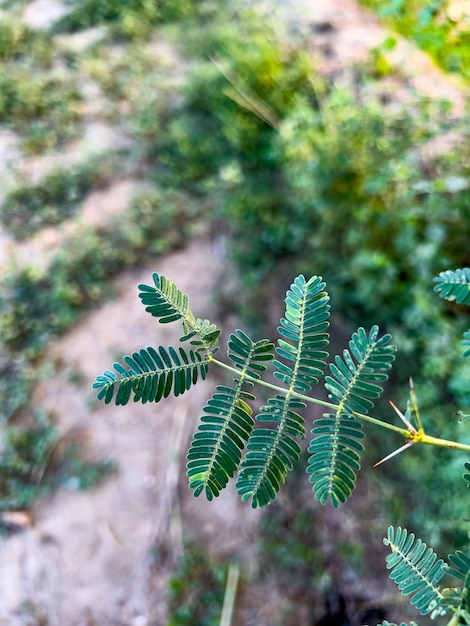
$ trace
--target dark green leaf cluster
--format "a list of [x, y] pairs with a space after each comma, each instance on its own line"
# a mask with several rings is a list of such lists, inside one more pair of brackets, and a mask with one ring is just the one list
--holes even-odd
[[[218, 495], [238, 471], [236, 487], [243, 501], [250, 499], [253, 507], [264, 506], [273, 500], [301, 454], [300, 440], [305, 438], [305, 425], [301, 413], [309, 399], [305, 394], [318, 382], [326, 365], [328, 339], [329, 298], [322, 280], [318, 275], [307, 280], [301, 274], [292, 283], [285, 297], [285, 314], [280, 323], [273, 375], [283, 386], [268, 384], [277, 391], [261, 408], [253, 420], [250, 403], [256, 399], [251, 390], [254, 384], [266, 384], [262, 377], [273, 357], [271, 341], [265, 339], [254, 341], [240, 329], [229, 336], [228, 357], [233, 366], [226, 366], [234, 372], [234, 386], [218, 385], [204, 408], [198, 429], [189, 448], [187, 475], [195, 496], [204, 493], [209, 500]], [[309, 470], [317, 499], [326, 504], [329, 498], [336, 507], [352, 493], [359, 464], [362, 434], [355, 416], [368, 411], [381, 392], [394, 356], [389, 334], [379, 338], [376, 325], [367, 333], [362, 327], [353, 336], [349, 348], [330, 365], [332, 376], [326, 377], [326, 386], [337, 412], [326, 415], [314, 423]], [[125, 404], [133, 397], [134, 401], [157, 402], [171, 393], [179, 395], [205, 376], [211, 363], [220, 331], [207, 320], [196, 319], [190, 308], [188, 298], [165, 276], [153, 273], [153, 285], [139, 285], [139, 295], [148, 312], [162, 323], [181, 322], [183, 334], [179, 341], [188, 341], [195, 349], [187, 351], [170, 347], [146, 348], [124, 357], [125, 366], [118, 363], [98, 377], [94, 385], [100, 400]]]
[[329, 341], [327, 332], [330, 308], [329, 303], [329, 298], [325, 290], [325, 283], [318, 277], [314, 277], [307, 283], [303, 276], [299, 276], [292, 285], [286, 296], [286, 317], [281, 319], [278, 331], [281, 337], [276, 348], [276, 354], [295, 365], [288, 365], [278, 360], [273, 361], [277, 369], [273, 374], [294, 392], [305, 393], [317, 383], [322, 375], [328, 353], [325, 349]]
[[459, 304], [470, 304], [470, 268], [462, 268], [464, 269], [449, 270], [440, 272], [439, 276], [434, 278], [433, 280], [436, 284], [433, 290], [438, 293], [441, 298], [451, 301], [455, 301]]
[[[379, 625], [376, 626], [408, 626], [405, 622], [401, 622], [400, 625], [398, 625], [388, 621], [389, 620], [385, 620]], [[417, 626], [417, 625], [414, 621], [410, 621], [410, 622], [409, 626]]]
[[315, 497], [324, 504], [330, 499], [335, 508], [350, 496], [354, 488], [356, 475], [360, 468], [360, 456], [363, 450], [361, 425], [353, 415], [357, 413], [366, 414], [382, 391], [381, 383], [386, 382], [394, 357], [395, 347], [390, 344], [391, 335], [378, 336], [378, 326], [373, 326], [368, 335], [362, 327], [354, 334], [349, 344], [350, 350], [343, 350], [343, 357], [337, 356], [330, 365], [331, 376], [325, 376], [325, 386], [329, 393], [329, 398], [338, 405], [336, 412], [325, 414], [323, 419], [316, 420], [312, 431], [313, 437], [309, 447], [310, 456], [308, 470], [315, 493]]
[[126, 405], [132, 396], [134, 401], [149, 402], [159, 402], [162, 397], [166, 398], [172, 393], [177, 396], [182, 394], [198, 381], [199, 377], [205, 379], [210, 358], [202, 358], [199, 352], [192, 350], [186, 351], [180, 347], [177, 352], [171, 345], [167, 350], [160, 345], [158, 352], [152, 347], [133, 352], [131, 356], [124, 356], [123, 359], [128, 368], [117, 362], [113, 364], [114, 371], [108, 370], [102, 375], [98, 377], [92, 387], [98, 390], [97, 398], [108, 404], [114, 400], [116, 405]]
[[[430, 614], [432, 618], [443, 615], [451, 611], [453, 616], [449, 622], [449, 626], [469, 625], [470, 618], [470, 553], [459, 550], [448, 556], [448, 564], [438, 558], [434, 551], [412, 533], [401, 527], [394, 527], [390, 526], [384, 542], [392, 551], [386, 558], [387, 568], [391, 570], [390, 577], [397, 585], [402, 594], [411, 596], [410, 601], [423, 615]], [[445, 574], [450, 574], [463, 583], [461, 587], [444, 588], [440, 586], [441, 581]]]
[[464, 466], [466, 471], [463, 475], [464, 480], [467, 482], [467, 487], [470, 487], [470, 462], [465, 462]]
[[153, 273], [154, 286], [139, 285], [139, 296], [147, 311], [153, 316], [159, 319], [160, 323], [169, 323], [175, 321], [182, 320], [184, 334], [179, 341], [189, 341], [193, 346], [198, 346], [198, 350], [209, 350], [217, 341], [220, 331], [215, 325], [206, 320], [196, 319], [189, 308], [188, 297], [179, 290], [176, 285], [163, 276]]
[[466, 553], [458, 549], [454, 554], [449, 555], [448, 559], [449, 561], [449, 565], [447, 569], [448, 573], [463, 581], [465, 581], [470, 570], [470, 548], [468, 548]]
[[446, 565], [442, 559], [437, 559], [435, 552], [419, 539], [416, 539], [414, 534], [401, 527], [394, 528], [390, 526], [388, 530], [388, 535], [384, 542], [393, 551], [386, 558], [387, 568], [391, 570], [390, 575], [403, 595], [411, 595], [410, 602], [424, 615], [431, 613], [435, 615], [444, 614], [444, 610], [439, 604], [442, 594], [438, 585], [446, 571]]
[[[454, 301], [458, 304], [465, 304], [470, 305], [470, 268], [463, 268], [461, 269], [442, 271], [439, 275], [432, 280], [436, 283], [433, 290], [438, 293], [440, 297], [449, 301]], [[464, 338], [461, 343], [465, 350], [462, 356], [466, 357], [470, 355], [470, 329], [464, 332]]]
[[246, 443], [252, 434], [254, 423], [251, 408], [247, 402], [256, 398], [244, 388], [253, 384], [266, 369], [266, 362], [272, 359], [272, 344], [267, 340], [253, 341], [242, 331], [238, 330], [228, 338], [228, 356], [240, 372], [240, 376], [234, 379], [235, 387], [217, 386], [216, 390], [204, 408], [204, 413], [187, 455], [189, 484], [196, 496], [204, 491], [209, 500], [218, 495], [238, 469]]
[[304, 420], [297, 412], [305, 407], [305, 403], [297, 396], [310, 390], [322, 373], [328, 353], [324, 349], [328, 344], [328, 338], [329, 298], [325, 290], [325, 283], [318, 277], [314, 276], [308, 282], [301, 274], [294, 281], [286, 295], [285, 317], [281, 319], [278, 331], [281, 337], [276, 348], [276, 354], [284, 360], [275, 359], [273, 363], [275, 367], [274, 376], [282, 381], [289, 389], [283, 394], [275, 394], [261, 409], [255, 420], [261, 423], [271, 422], [272, 428], [263, 427], [255, 429], [248, 443], [246, 456], [242, 463], [236, 487], [243, 500], [252, 499], [252, 507], [264, 506], [274, 499], [281, 485], [299, 457], [302, 450], [296, 440], [305, 438]]

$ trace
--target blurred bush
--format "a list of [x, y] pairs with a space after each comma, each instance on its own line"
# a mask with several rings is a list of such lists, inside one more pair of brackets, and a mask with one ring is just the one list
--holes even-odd
[[124, 3], [117, 0], [71, 0], [71, 11], [55, 23], [54, 32], [75, 32], [95, 26], [106, 25], [113, 34], [129, 38], [147, 38], [158, 24], [187, 18], [197, 14], [197, 4], [190, 0], [128, 0]]
[[51, 38], [47, 33], [36, 31], [30, 28], [19, 20], [3, 14], [0, 23], [0, 61], [4, 62], [21, 60], [46, 67], [51, 64], [53, 57], [53, 48]]
[[220, 622], [224, 593], [226, 573], [226, 566], [208, 557], [195, 542], [185, 544], [185, 550], [169, 583], [169, 615], [168, 626], [198, 626], [202, 623], [206, 626], [217, 626]]
[[359, 0], [363, 5], [377, 12], [387, 25], [401, 34], [415, 41], [418, 46], [431, 55], [445, 71], [454, 73], [466, 81], [470, 80], [470, 12], [466, 3], [447, 0]]
[[84, 198], [89, 192], [103, 187], [114, 177], [119, 169], [119, 161], [116, 154], [101, 154], [82, 162], [54, 170], [34, 184], [26, 182], [21, 178], [15, 183], [15, 188], [7, 194], [4, 200], [0, 205], [0, 224], [19, 241], [25, 239], [46, 226], [53, 226], [58, 224], [77, 213]]
[[22, 147], [28, 154], [33, 154], [56, 147], [77, 135], [80, 117], [79, 110], [81, 95], [73, 80], [54, 70], [34, 72], [31, 68], [18, 65], [7, 64], [0, 67], [0, 121], [19, 133], [22, 138]]

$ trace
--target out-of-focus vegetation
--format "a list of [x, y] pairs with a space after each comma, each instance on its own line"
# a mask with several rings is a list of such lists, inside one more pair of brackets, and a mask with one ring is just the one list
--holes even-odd
[[183, 243], [191, 231], [191, 221], [197, 214], [190, 199], [179, 193], [159, 193], [155, 190], [147, 190], [136, 195], [127, 212], [118, 218], [114, 224], [96, 230], [84, 228], [56, 254], [46, 269], [40, 269], [30, 266], [9, 272], [0, 283], [2, 298], [0, 302], [0, 341], [2, 356], [0, 387], [4, 400], [0, 413], [4, 420], [21, 407], [35, 378], [34, 373], [42, 352], [50, 339], [61, 334], [77, 322], [83, 311], [112, 293], [110, 278], [126, 268], [134, 266], [150, 255], [165, 252]]
[[385, 24], [402, 35], [413, 40], [416, 44], [426, 52], [446, 71], [454, 74], [468, 82], [470, 78], [470, 11], [468, 3], [450, 0], [359, 0], [363, 5], [375, 11], [383, 20]]
[[60, 55], [54, 54], [55, 49], [51, 37], [46, 33], [37, 33], [13, 17], [0, 20], [0, 58], [2, 62], [0, 70], [0, 121], [20, 134], [24, 151], [28, 154], [35, 154], [44, 150], [58, 147], [76, 136], [80, 129], [80, 109], [82, 98], [76, 79], [67, 72]]
[[[468, 409], [468, 366], [457, 365], [451, 346], [460, 334], [452, 305], [438, 306], [431, 292], [431, 278], [444, 268], [470, 265], [466, 225], [470, 212], [468, 120], [459, 121], [460, 139], [446, 153], [435, 156], [429, 147], [453, 126], [445, 104], [430, 103], [415, 96], [411, 105], [382, 96], [381, 79], [403, 80], [390, 66], [385, 73], [376, 57], [357, 69], [351, 86], [341, 75], [324, 78], [302, 46], [266, 12], [206, 0], [196, 3], [183, 0], [116, 2], [91, 0], [70, 3], [70, 12], [42, 33], [22, 25], [17, 13], [0, 22], [0, 125], [18, 134], [24, 155], [56, 150], [78, 136], [86, 121], [84, 84], [92, 84], [106, 103], [101, 109], [103, 119], [115, 123], [132, 142], [130, 151], [115, 155], [111, 174], [105, 166], [62, 167], [37, 182], [26, 181], [4, 198], [1, 210], [3, 225], [20, 238], [48, 224], [56, 224], [77, 214], [88, 190], [116, 179], [123, 170], [130, 172], [147, 188], [113, 224], [97, 231], [83, 230], [80, 239], [55, 255], [49, 268], [10, 268], [0, 283], [0, 387], [2, 417], [9, 419], [27, 402], [32, 384], [40, 373], [41, 354], [48, 341], [75, 324], [84, 310], [111, 294], [109, 279], [123, 269], [182, 243], [200, 218], [224, 237], [247, 296], [238, 311], [255, 320], [265, 310], [271, 290], [297, 273], [323, 274], [346, 327], [376, 322], [392, 333], [400, 351], [393, 395], [397, 403], [405, 402], [408, 376], [412, 374], [422, 410], [444, 436], [459, 436], [465, 427], [452, 415], [456, 409]], [[406, 482], [417, 499], [411, 508], [385, 488], [383, 499], [397, 522], [418, 526], [435, 546], [441, 540], [461, 542], [458, 520], [469, 514], [462, 498], [462, 510], [446, 510], [455, 486], [455, 465], [442, 450], [438, 466], [433, 453], [422, 450], [388, 465], [390, 484]], [[432, 3], [363, 0], [397, 30], [414, 39], [445, 69], [468, 79], [469, 30], [464, 19], [456, 21], [446, 2]], [[57, 43], [57, 34], [76, 33], [91, 27], [103, 30], [100, 41], [81, 51], [65, 54]], [[303, 533], [290, 554], [311, 554]], [[3, 2], [3, 7], [20, 9], [24, 2]], [[162, 43], [177, 53], [169, 55], [157, 46]], [[432, 474], [433, 489], [423, 489]]]
[[88, 159], [84, 162], [54, 170], [37, 183], [31, 183], [20, 179], [13, 190], [7, 194], [4, 200], [0, 205], [0, 222], [6, 231], [10, 233], [18, 240], [23, 240], [45, 227], [57, 225], [78, 212], [85, 197], [90, 191], [102, 188], [116, 175], [116, 169], [119, 164], [114, 156], [100, 155]]
[[203, 623], [208, 626], [217, 626], [220, 622], [220, 618], [224, 596], [225, 581], [227, 573], [225, 565], [207, 556], [196, 543], [188, 543], [174, 573], [169, 582], [169, 617], [168, 626], [197, 626]]
[[124, 3], [117, 0], [70, 0], [70, 12], [56, 22], [54, 26], [54, 32], [75, 32], [98, 25], [106, 25], [112, 35], [141, 40], [151, 35], [157, 25], [179, 20], [198, 15], [198, 6], [191, 0], [129, 0]]

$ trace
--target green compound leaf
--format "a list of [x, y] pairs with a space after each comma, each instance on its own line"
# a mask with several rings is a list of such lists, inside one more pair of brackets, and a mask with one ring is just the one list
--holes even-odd
[[169, 323], [175, 321], [182, 320], [183, 328], [183, 335], [181, 341], [191, 340], [191, 344], [202, 350], [209, 350], [217, 341], [221, 331], [207, 320], [196, 319], [189, 307], [189, 301], [188, 296], [184, 294], [166, 277], [155, 272], [152, 276], [155, 285], [151, 286], [139, 284], [139, 297], [149, 313], [163, 323]]
[[159, 319], [160, 323], [169, 323], [177, 320], [182, 319], [193, 325], [195, 321], [195, 317], [190, 310], [188, 297], [179, 290], [176, 285], [164, 276], [154, 272], [152, 276], [154, 282], [154, 286], [150, 286], [143, 284], [138, 285], [139, 293], [139, 297], [149, 313], [153, 316]]
[[440, 603], [443, 596], [438, 585], [445, 573], [447, 567], [442, 559], [437, 559], [435, 552], [419, 539], [416, 539], [414, 534], [409, 532], [404, 528], [390, 526], [384, 544], [390, 547], [391, 553], [386, 558], [386, 565], [390, 572], [390, 577], [396, 584], [403, 595], [411, 595], [410, 602], [423, 615], [431, 613], [432, 617], [443, 614], [447, 611]]
[[300, 456], [301, 449], [296, 440], [305, 438], [304, 420], [297, 411], [306, 405], [295, 394], [308, 392], [322, 374], [328, 354], [324, 349], [328, 344], [328, 337], [329, 297], [324, 290], [325, 284], [320, 277], [314, 276], [308, 282], [301, 274], [295, 280], [286, 294], [286, 309], [278, 330], [281, 337], [275, 352], [288, 363], [276, 359], [274, 376], [288, 386], [285, 395], [277, 394], [268, 400], [256, 417], [257, 422], [270, 423], [271, 427], [261, 427], [254, 430], [249, 439], [246, 456], [242, 463], [236, 486], [243, 501], [252, 498], [252, 508], [265, 506], [274, 499], [288, 473]]
[[159, 402], [162, 397], [167, 397], [172, 393], [177, 396], [182, 394], [198, 381], [199, 377], [205, 379], [210, 359], [209, 355], [204, 358], [200, 353], [194, 350], [187, 351], [180, 347], [177, 352], [173, 347], [166, 348], [159, 346], [158, 351], [151, 347], [135, 352], [130, 356], [123, 356], [124, 365], [117, 362], [113, 366], [114, 370], [106, 370], [103, 375], [98, 375], [92, 387], [98, 390], [97, 398], [108, 404], [114, 400], [116, 405], [126, 405], [132, 396], [135, 402]]
[[447, 572], [460, 580], [465, 581], [470, 571], [470, 548], [468, 548], [466, 554], [460, 550], [458, 550], [454, 553], [448, 556], [449, 564]]
[[464, 269], [449, 270], [440, 272], [439, 276], [433, 278], [433, 282], [435, 282], [434, 291], [438, 293], [441, 298], [451, 301], [455, 301], [459, 304], [470, 304], [470, 268], [462, 268]]
[[329, 325], [328, 319], [330, 314], [329, 297], [325, 290], [325, 284], [320, 277], [314, 276], [306, 283], [304, 276], [300, 274], [294, 281], [287, 293], [285, 301], [286, 305], [285, 317], [280, 320], [279, 334], [284, 338], [277, 341], [276, 354], [294, 365], [286, 364], [277, 360], [273, 362], [277, 369], [274, 373], [275, 377], [281, 380], [292, 390], [301, 393], [309, 391], [314, 384], [318, 383], [318, 377], [322, 376], [328, 354], [325, 350], [330, 340], [326, 331]]
[[395, 347], [390, 344], [391, 335], [378, 336], [379, 328], [373, 325], [368, 335], [362, 327], [353, 335], [349, 345], [350, 350], [343, 350], [343, 357], [337, 356], [330, 365], [331, 376], [325, 376], [325, 386], [329, 393], [329, 399], [338, 404], [336, 413], [325, 413], [322, 419], [315, 420], [312, 432], [313, 436], [308, 450], [311, 455], [307, 468], [316, 498], [324, 505], [330, 500], [335, 508], [346, 501], [355, 487], [356, 475], [360, 468], [360, 456], [364, 448], [361, 440], [364, 436], [360, 424], [354, 417], [355, 412], [365, 414], [373, 405], [382, 392], [382, 383], [387, 380], [394, 357]]
[[242, 331], [238, 329], [234, 333], [230, 335], [228, 343], [228, 356], [238, 370], [242, 371], [242, 377], [250, 376], [258, 381], [260, 374], [267, 370], [266, 362], [271, 361], [273, 357], [272, 353], [273, 345], [268, 339], [262, 339], [255, 343]]
[[237, 330], [235, 334], [230, 335], [228, 346], [228, 356], [240, 371], [240, 376], [235, 379], [236, 387], [218, 386], [206, 406], [197, 431], [193, 438], [187, 457], [187, 473], [190, 488], [194, 489], [194, 495], [199, 496], [203, 491], [209, 501], [218, 496], [239, 467], [243, 451], [254, 425], [251, 409], [247, 402], [256, 398], [243, 388], [254, 384], [246, 378], [249, 376], [257, 380], [266, 369], [266, 363], [272, 359], [273, 344], [264, 339], [254, 343], [243, 331]]
[[288, 472], [292, 470], [301, 453], [301, 448], [293, 437], [304, 438], [305, 434], [302, 418], [293, 409], [304, 408], [305, 404], [296, 398], [288, 396], [277, 395], [268, 400], [268, 404], [262, 407], [256, 421], [267, 421], [276, 423], [278, 428], [257, 428], [251, 435], [248, 443], [246, 456], [242, 463], [236, 486], [243, 502], [252, 497], [252, 508], [262, 507], [270, 503], [275, 497]]

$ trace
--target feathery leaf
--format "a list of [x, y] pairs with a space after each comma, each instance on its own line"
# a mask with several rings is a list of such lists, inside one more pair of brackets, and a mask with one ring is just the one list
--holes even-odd
[[188, 296], [180, 291], [173, 282], [164, 276], [154, 272], [152, 276], [155, 285], [151, 286], [139, 284], [139, 297], [149, 313], [163, 323], [169, 323], [175, 321], [182, 320], [183, 334], [179, 341], [191, 340], [191, 345], [197, 346], [197, 350], [210, 350], [217, 342], [220, 332], [215, 325], [206, 320], [196, 319], [189, 307], [189, 301]]
[[470, 462], [466, 462], [465, 461], [464, 466], [467, 471], [463, 474], [463, 478], [467, 483], [467, 487], [470, 487]]
[[450, 574], [463, 581], [464, 582], [470, 571], [470, 548], [467, 548], [467, 552], [465, 553], [458, 549], [455, 553], [448, 555], [449, 565], [446, 571]]
[[[376, 626], [397, 626], [397, 624], [389, 622], [390, 621], [385, 620], [379, 625]], [[417, 626], [417, 624], [413, 621], [411, 621], [409, 625], [410, 626]], [[400, 622], [402, 623], [398, 626], [408, 626], [405, 622]]]
[[432, 616], [445, 614], [446, 609], [439, 604], [443, 596], [438, 585], [446, 571], [446, 565], [442, 559], [437, 559], [435, 552], [419, 539], [416, 539], [414, 534], [409, 532], [404, 528], [390, 526], [384, 544], [390, 547], [391, 553], [386, 558], [386, 565], [390, 572], [390, 577], [396, 584], [403, 595], [412, 595], [410, 602], [423, 616], [431, 612]]
[[293, 282], [286, 294], [286, 309], [278, 330], [281, 337], [275, 352], [289, 364], [274, 359], [276, 370], [273, 375], [289, 387], [285, 395], [277, 394], [268, 400], [256, 417], [257, 422], [269, 422], [273, 424], [271, 428], [263, 427], [255, 429], [249, 438], [246, 456], [242, 463], [236, 486], [243, 501], [252, 498], [252, 508], [266, 505], [275, 498], [281, 485], [299, 457], [301, 449], [296, 440], [305, 438], [304, 420], [297, 411], [306, 406], [295, 394], [308, 391], [322, 373], [328, 353], [324, 349], [328, 344], [328, 337], [329, 297], [324, 290], [325, 285], [321, 278], [316, 276], [307, 281], [301, 274]]
[[230, 335], [228, 356], [240, 371], [240, 376], [235, 379], [236, 387], [217, 386], [216, 391], [209, 400], [206, 406], [197, 431], [193, 438], [187, 457], [187, 472], [190, 488], [194, 489], [194, 495], [198, 496], [204, 491], [208, 500], [218, 496], [239, 467], [243, 450], [254, 425], [251, 409], [247, 402], [256, 398], [243, 388], [253, 384], [246, 376], [259, 380], [261, 373], [266, 370], [266, 362], [272, 359], [272, 345], [266, 338], [254, 343], [242, 330], [238, 330]]
[[381, 383], [388, 379], [388, 372], [394, 359], [395, 346], [390, 345], [390, 335], [378, 336], [379, 328], [373, 325], [368, 335], [362, 327], [353, 335], [349, 345], [350, 351], [344, 349], [343, 357], [337, 356], [330, 365], [331, 376], [325, 376], [325, 387], [330, 392], [328, 398], [339, 405], [335, 413], [325, 413], [322, 419], [315, 420], [312, 432], [313, 436], [309, 448], [311, 455], [307, 469], [317, 499], [324, 505], [330, 499], [335, 509], [351, 495], [355, 485], [356, 475], [360, 468], [360, 456], [363, 450], [361, 425], [354, 417], [354, 412], [366, 414], [382, 391]]
[[464, 357], [468, 357], [470, 354], [470, 330], [468, 330], [463, 333], [464, 338], [461, 342], [462, 346], [466, 349], [463, 354]]
[[132, 396], [135, 402], [159, 402], [162, 397], [168, 397], [172, 391], [175, 396], [181, 395], [197, 382], [199, 378], [205, 379], [210, 359], [209, 355], [205, 357], [195, 350], [186, 351], [180, 347], [177, 352], [173, 347], [166, 348], [159, 346], [158, 351], [151, 347], [135, 352], [130, 356], [123, 356], [124, 365], [118, 362], [113, 365], [114, 371], [106, 370], [103, 375], [98, 375], [92, 387], [98, 390], [97, 398], [108, 404], [114, 400], [116, 405], [126, 405]]
[[318, 382], [318, 377], [322, 375], [328, 353], [324, 348], [328, 346], [329, 340], [327, 331], [329, 324], [328, 320], [330, 311], [329, 297], [325, 290], [325, 284], [320, 277], [314, 276], [306, 283], [304, 276], [300, 275], [295, 280], [286, 294], [286, 302], [285, 318], [280, 319], [279, 333], [283, 338], [279, 339], [276, 353], [285, 360], [293, 362], [293, 366], [274, 360], [274, 364], [278, 369], [274, 372], [274, 376], [282, 381], [293, 391], [304, 393], [310, 390], [312, 386]]
[[449, 270], [441, 272], [433, 280], [436, 284], [433, 290], [438, 293], [441, 298], [451, 301], [455, 301], [459, 304], [470, 304], [470, 268], [462, 268], [464, 269]]

